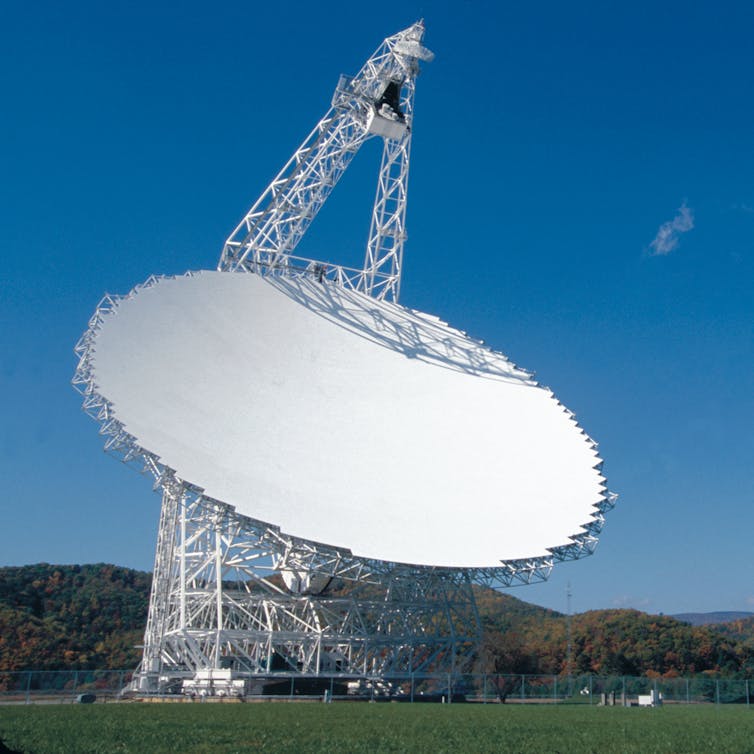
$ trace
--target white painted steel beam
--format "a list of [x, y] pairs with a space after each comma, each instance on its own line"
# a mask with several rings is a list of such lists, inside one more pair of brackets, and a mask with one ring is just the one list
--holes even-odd
[[[424, 26], [421, 21], [385, 40], [354, 77], [341, 77], [329, 109], [227, 239], [222, 251], [217, 270], [255, 272], [268, 275], [294, 274], [304, 268], [324, 277], [326, 267], [331, 278], [381, 299], [397, 300], [399, 291], [407, 196], [407, 184], [415, 83], [419, 70], [419, 60], [432, 60], [432, 53], [422, 46]], [[364, 269], [349, 271], [331, 264], [292, 256], [297, 245], [364, 142], [375, 135], [383, 138], [385, 143]]]
[[[497, 588], [546, 580], [554, 563], [591, 555], [615, 497], [607, 491], [596, 446], [549, 390], [502, 356], [432, 316], [397, 306], [406, 231], [406, 201], [418, 61], [431, 60], [420, 22], [385, 40], [353, 79], [342, 76], [328, 111], [226, 241], [216, 273], [202, 272], [175, 278], [152, 277], [124, 297], [105, 295], [76, 348], [80, 360], [74, 380], [86, 411], [99, 422], [108, 452], [152, 475], [163, 498], [143, 659], [132, 688], [143, 693], [179, 692], [187, 687], [209, 693], [243, 693], [251, 679], [325, 675], [356, 678], [383, 692], [391, 690], [390, 677], [425, 672], [464, 673], [472, 658], [479, 632], [472, 582]], [[361, 271], [293, 255], [293, 251], [362, 144], [376, 135], [384, 141], [364, 265]]]

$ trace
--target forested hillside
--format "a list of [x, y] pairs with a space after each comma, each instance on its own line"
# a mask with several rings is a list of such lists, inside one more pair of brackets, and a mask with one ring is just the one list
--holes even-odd
[[721, 624], [749, 618], [754, 618], [754, 613], [737, 611], [719, 611], [717, 612], [695, 613], [685, 613], [675, 614], [670, 617], [677, 618], [675, 619], [695, 625], [700, 625]]
[[0, 670], [41, 669], [101, 669], [134, 667], [140, 659], [140, 650], [133, 646], [142, 643], [147, 611], [151, 574], [105, 564], [60, 566], [44, 564], [0, 568]]
[[[693, 626], [670, 617], [646, 614], [635, 610], [600, 610], [574, 615], [571, 620], [571, 672], [610, 675], [653, 675], [670, 677], [708, 673], [718, 673], [728, 676], [754, 676], [754, 643], [752, 636], [753, 622], [741, 621], [713, 626]], [[504, 673], [534, 673], [555, 674], [568, 672], [567, 649], [568, 619], [564, 615], [530, 605], [523, 610], [511, 602], [514, 598], [485, 590], [477, 600], [484, 629], [484, 639], [479, 668]]]
[[728, 637], [743, 644], [754, 651], [754, 616], [749, 617], [736, 619], [731, 621], [710, 626], [716, 631], [723, 634]]
[[[0, 568], [0, 671], [35, 669], [127, 669], [137, 666], [146, 618], [151, 574], [110, 565], [62, 566], [41, 564], [16, 568]], [[670, 617], [651, 615], [632, 610], [603, 610], [574, 615], [570, 620], [572, 673], [681, 676], [715, 672], [728, 676], [754, 676], [754, 618], [712, 626], [693, 626]], [[564, 615], [488, 589], [476, 588], [477, 603], [485, 634], [475, 669], [479, 672], [547, 674], [568, 673], [567, 651], [569, 619]]]

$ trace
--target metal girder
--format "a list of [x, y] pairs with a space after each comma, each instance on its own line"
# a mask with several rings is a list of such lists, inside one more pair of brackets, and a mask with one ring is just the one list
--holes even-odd
[[[245, 529], [255, 532], [254, 537], [261, 536], [273, 546], [278, 556], [277, 567], [282, 571], [313, 572], [376, 583], [395, 571], [418, 578], [428, 570], [433, 573], [467, 573], [474, 583], [500, 588], [546, 580], [554, 562], [577, 559], [593, 551], [607, 512], [615, 505], [616, 495], [605, 490], [602, 500], [595, 505], [591, 520], [582, 527], [582, 533], [573, 536], [570, 543], [551, 549], [547, 555], [525, 559], [501, 561], [500, 565], [490, 568], [458, 569], [430, 569], [366, 559], [354, 555], [347, 549], [331, 547], [287, 535], [274, 526], [242, 517]], [[94, 341], [104, 319], [113, 316], [120, 300], [136, 296], [140, 290], [154, 285], [161, 279], [153, 275], [125, 296], [105, 295], [90, 320], [88, 328], [74, 348], [79, 360], [72, 383], [83, 398], [83, 409], [100, 424], [100, 432], [105, 438], [105, 449], [120, 460], [153, 476], [158, 490], [177, 483], [210, 507], [219, 503], [204, 496], [202, 490], [174, 477], [173, 470], [163, 465], [157, 456], [140, 446], [115, 416], [108, 401], [99, 394], [93, 371]], [[245, 549], [239, 540], [233, 554], [240, 562], [247, 558], [258, 560], [253, 540]], [[440, 332], [445, 325], [438, 321], [438, 343], [443, 341]]]
[[[421, 672], [461, 673], [468, 668], [477, 644], [480, 627], [471, 583], [501, 588], [547, 580], [554, 563], [590, 555], [615, 497], [606, 490], [591, 519], [571, 541], [539, 557], [504, 561], [492, 568], [431, 568], [359, 558], [347, 550], [291, 537], [274, 526], [236, 514], [229, 504], [206, 497], [202, 490], [181, 479], [127, 432], [95, 385], [93, 366], [94, 341], [104, 319], [114, 314], [120, 301], [159, 281], [153, 276], [125, 297], [104, 296], [75, 350], [80, 360], [72, 383], [83, 396], [83, 409], [99, 422], [107, 451], [151, 474], [163, 497], [143, 658], [132, 685], [135, 691], [150, 693], [179, 690], [182, 683], [205, 673], [231, 673], [238, 683], [289, 676], [350, 678], [374, 680]], [[331, 107], [225, 242], [217, 269], [275, 276], [307, 275], [382, 299], [397, 301], [400, 291], [415, 86], [420, 60], [431, 60], [432, 54], [422, 46], [424, 26], [421, 21], [384, 41], [354, 78], [340, 77]], [[385, 140], [363, 269], [358, 270], [295, 256], [292, 252], [362, 144], [375, 135]], [[431, 317], [438, 330], [437, 348], [466, 371], [495, 370], [482, 351], [466, 350], [456, 354], [444, 323]], [[410, 333], [397, 333], [397, 344], [410, 341]]]
[[[240, 517], [246, 530], [254, 530], [254, 537], [261, 536], [274, 548], [278, 558], [277, 566], [280, 571], [311, 572], [376, 583], [397, 572], [408, 578], [420, 579], [427, 572], [468, 574], [473, 582], [499, 588], [538, 582], [547, 578], [554, 562], [573, 560], [591, 553], [604, 523], [604, 516], [614, 506], [617, 496], [605, 490], [602, 500], [596, 505], [590, 521], [582, 527], [582, 533], [573, 536], [570, 543], [550, 550], [549, 554], [533, 558], [501, 561], [499, 566], [481, 569], [430, 569], [367, 559], [355, 556], [348, 549], [332, 547], [290, 536], [269, 524]], [[105, 449], [119, 460], [154, 476], [156, 488], [161, 490], [179, 482], [184, 490], [200, 498], [203, 504], [210, 507], [220, 503], [204, 496], [201, 490], [175, 478], [173, 470], [163, 465], [155, 455], [140, 446], [115, 416], [108, 401], [99, 394], [93, 373], [94, 340], [105, 318], [113, 316], [120, 301], [135, 296], [143, 289], [155, 285], [161, 278], [152, 276], [125, 296], [105, 295], [90, 320], [88, 328], [74, 348], [79, 360], [72, 383], [83, 398], [83, 409], [100, 424], [100, 432], [105, 438]], [[248, 558], [258, 562], [255, 547], [251, 541], [245, 549], [238, 541], [233, 555], [241, 562]], [[438, 321], [438, 342], [442, 341], [440, 330], [444, 325]]]
[[106, 317], [114, 316], [120, 301], [161, 280], [153, 276], [125, 297], [105, 295], [75, 349], [80, 360], [72, 384], [83, 396], [83, 409], [99, 422], [107, 451], [126, 463], [152, 475], [163, 499], [144, 653], [134, 688], [147, 693], [168, 689], [206, 669], [221, 669], [230, 662], [243, 680], [285, 673], [303, 676], [335, 675], [370, 679], [408, 672], [461, 672], [473, 654], [478, 626], [471, 583], [500, 588], [547, 580], [554, 563], [581, 558], [593, 552], [607, 512], [614, 506], [616, 497], [606, 489], [589, 522], [568, 543], [540, 557], [503, 561], [493, 568], [429, 568], [361, 558], [347, 550], [291, 537], [272, 525], [238, 515], [229, 504], [206, 497], [202, 490], [180, 479], [153, 454], [140, 446], [115, 416], [109, 402], [99, 394], [93, 372], [94, 340]]
[[[375, 298], [397, 301], [399, 297], [403, 250], [406, 234], [405, 223], [410, 147], [410, 137], [400, 141], [385, 141], [376, 197], [373, 210], [364, 268], [363, 292]], [[410, 92], [404, 107], [412, 108], [413, 82], [405, 88]]]
[[[218, 270], [256, 272], [262, 274], [311, 274], [353, 287], [377, 298], [398, 300], [403, 246], [406, 237], [405, 218], [415, 79], [419, 71], [418, 60], [431, 60], [433, 56], [422, 44], [425, 26], [420, 22], [384, 40], [355, 77], [341, 76], [329, 109], [227, 239], [222, 249]], [[359, 271], [292, 256], [293, 251], [363, 143], [374, 135], [384, 138], [383, 156], [368, 242], [364, 269]]]
[[397, 569], [376, 579], [348, 578], [342, 570], [337, 577], [327, 576], [324, 589], [315, 593], [286, 590], [281, 573], [301, 563], [293, 558], [289, 544], [281, 550], [280, 541], [245, 521], [222, 503], [211, 504], [172, 478], [163, 484], [163, 503], [143, 659], [131, 687], [142, 693], [180, 692], [182, 683], [209, 669], [228, 670], [235, 681], [274, 680], [279, 673], [314, 677], [369, 678], [415, 672], [462, 672], [468, 669], [479, 635], [479, 623], [469, 577], [467, 573], [422, 571], [418, 576]]

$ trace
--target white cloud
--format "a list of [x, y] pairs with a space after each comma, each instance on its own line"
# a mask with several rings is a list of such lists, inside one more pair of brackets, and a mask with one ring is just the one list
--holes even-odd
[[649, 246], [651, 256], [667, 255], [678, 246], [680, 235], [694, 228], [694, 220], [693, 211], [688, 207], [684, 201], [673, 219], [662, 224], [659, 229], [654, 239]]

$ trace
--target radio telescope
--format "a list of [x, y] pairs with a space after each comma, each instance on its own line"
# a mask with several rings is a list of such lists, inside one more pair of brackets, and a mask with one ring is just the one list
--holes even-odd
[[[419, 22], [384, 41], [355, 77], [341, 76], [328, 111], [226, 241], [217, 270], [150, 278], [124, 296], [104, 296], [76, 349], [80, 361], [73, 383], [84, 396], [84, 409], [99, 421], [107, 450], [154, 475], [162, 504], [143, 658], [132, 687], [145, 694], [200, 688], [202, 693], [243, 694], [255, 685], [288, 678], [386, 680], [410, 673], [465, 671], [480, 633], [472, 584], [504, 587], [547, 579], [553, 564], [591, 554], [615, 496], [607, 491], [596, 446], [550, 391], [499, 353], [435, 317], [399, 304], [415, 82], [420, 62], [433, 59], [423, 44], [424, 26]], [[363, 142], [382, 138], [383, 148], [364, 266], [358, 270], [294, 255], [298, 243]]]

